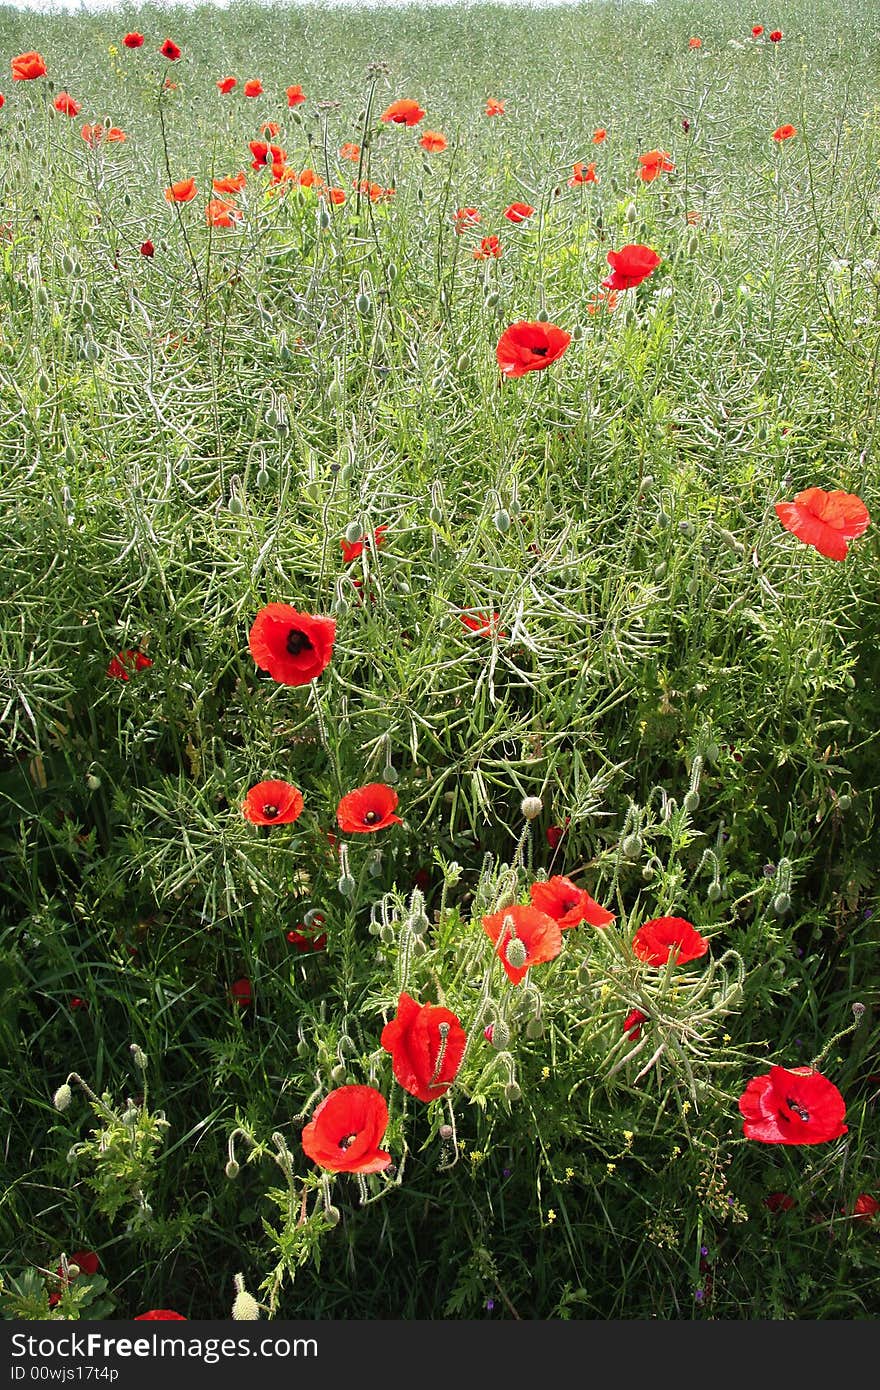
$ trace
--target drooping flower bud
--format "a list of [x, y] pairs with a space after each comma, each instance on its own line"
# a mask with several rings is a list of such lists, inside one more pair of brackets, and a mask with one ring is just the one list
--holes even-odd
[[[527, 960], [527, 951], [523, 942], [517, 938], [513, 938], [509, 943], [506, 949], [505, 956], [508, 964], [514, 969], [518, 970], [525, 967]], [[495, 1024], [496, 1030], [501, 1024]]]
[[64, 1083], [55, 1092], [53, 1098], [53, 1104], [58, 1111], [65, 1111], [69, 1106], [72, 1099], [72, 1092], [70, 1086]]
[[234, 1280], [236, 1295], [232, 1309], [232, 1320], [260, 1320], [259, 1304], [245, 1289], [243, 1275], [237, 1274]]

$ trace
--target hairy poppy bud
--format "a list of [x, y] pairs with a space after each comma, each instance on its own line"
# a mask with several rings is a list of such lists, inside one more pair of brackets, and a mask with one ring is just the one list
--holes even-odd
[[72, 1099], [72, 1092], [70, 1086], [64, 1082], [55, 1092], [53, 1098], [53, 1104], [58, 1111], [65, 1111], [69, 1106]]
[[525, 1032], [527, 1038], [533, 1040], [540, 1039], [544, 1033], [544, 1023], [539, 1019], [530, 1019], [526, 1025]]
[[36, 296], [38, 304], [42, 307], [46, 307], [49, 302], [49, 294], [45, 287], [41, 285], [38, 289]]
[[714, 903], [720, 900], [722, 896], [722, 891], [720, 883], [714, 880], [709, 886], [707, 893], [709, 901]]
[[493, 522], [496, 528], [501, 534], [505, 534], [510, 530], [511, 520], [509, 513], [501, 508], [494, 513]]
[[91, 791], [97, 791], [101, 786], [101, 779], [93, 773], [89, 773], [86, 778], [86, 782], [87, 788]]
[[627, 206], [624, 214], [626, 222], [633, 225], [637, 220], [638, 216], [636, 205], [634, 202], [630, 202]]
[[791, 899], [789, 894], [785, 892], [778, 893], [773, 901], [773, 910], [777, 916], [784, 916], [791, 910]]
[[505, 1087], [505, 1097], [509, 1102], [514, 1103], [521, 1099], [522, 1093], [521, 1089], [515, 1081], [511, 1081]]
[[509, 1045], [511, 1037], [511, 1030], [505, 1021], [499, 1019], [492, 1027], [491, 1045], [498, 1051], [504, 1051]]
[[337, 1225], [341, 1218], [341, 1214], [338, 1208], [332, 1205], [327, 1205], [324, 1209], [324, 1214], [328, 1222], [333, 1226]]
[[354, 877], [349, 874], [341, 876], [338, 882], [338, 888], [343, 897], [353, 897], [356, 890], [356, 883]]
[[41, 371], [38, 375], [37, 380], [37, 384], [41, 393], [46, 394], [51, 390], [51, 380], [45, 372]]
[[528, 958], [526, 948], [522, 941], [518, 938], [514, 937], [509, 943], [506, 949], [505, 956], [507, 962], [513, 969], [518, 970], [523, 968], [526, 964]]
[[267, 469], [262, 465], [257, 472], [255, 481], [257, 486], [261, 488], [265, 487], [270, 482], [270, 476]]
[[335, 1085], [340, 1085], [345, 1082], [346, 1074], [346, 1068], [344, 1064], [340, 1063], [331, 1068], [330, 1077]]
[[549, 313], [543, 308], [536, 313], [536, 320], [539, 322], [549, 322]]
[[363, 293], [359, 293], [356, 298], [355, 302], [355, 306], [359, 314], [366, 316], [370, 314], [372, 310], [372, 302], [368, 295]]
[[234, 1180], [239, 1176], [240, 1170], [240, 1166], [234, 1159], [230, 1159], [225, 1166], [225, 1172], [227, 1179]]
[[448, 1142], [453, 1136], [454, 1131], [452, 1125], [448, 1124], [442, 1124], [439, 1130], [439, 1136], [444, 1142]]
[[540, 797], [536, 796], [525, 796], [521, 802], [521, 812], [526, 820], [531, 821], [535, 819], [542, 813], [543, 807], [543, 803]]
[[852, 799], [850, 795], [846, 794], [843, 794], [838, 797], [838, 806], [841, 811], [846, 811], [850, 809], [852, 804]]
[[230, 496], [228, 502], [228, 509], [234, 516], [241, 516], [243, 513], [243, 506], [238, 494], [233, 492]]
[[689, 814], [693, 814], [698, 809], [700, 802], [700, 797], [698, 791], [690, 791], [684, 796], [683, 803], [684, 808]]
[[656, 875], [655, 869], [650, 864], [643, 867], [641, 874], [643, 880], [647, 882], [652, 882]]
[[321, 230], [326, 230], [330, 227], [331, 219], [329, 213], [322, 209], [319, 213], [318, 218], [318, 225]]
[[642, 853], [643, 845], [641, 838], [635, 834], [630, 834], [625, 837], [621, 845], [621, 851], [626, 858], [635, 859]]
[[653, 574], [655, 581], [661, 581], [666, 577], [668, 570], [668, 565], [666, 561], [661, 561], [654, 567]]
[[236, 1296], [232, 1308], [232, 1320], [260, 1320], [259, 1306], [253, 1296], [248, 1293], [244, 1287], [243, 1275], [235, 1275]]
[[147, 1057], [142, 1048], [137, 1043], [132, 1043], [130, 1049], [135, 1065], [142, 1070], [145, 1070], [147, 1066]]
[[861, 1020], [866, 1011], [866, 1007], [863, 1003], [856, 1001], [851, 1006], [852, 1013], [857, 1022]]
[[63, 269], [66, 274], [72, 274], [75, 263], [69, 254], [65, 253], [62, 258], [61, 264]]
[[724, 316], [724, 307], [723, 303], [719, 298], [713, 302], [711, 312], [713, 317], [716, 321], [720, 321]]

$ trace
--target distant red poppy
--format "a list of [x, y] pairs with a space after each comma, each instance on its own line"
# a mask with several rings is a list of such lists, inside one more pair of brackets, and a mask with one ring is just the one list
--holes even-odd
[[764, 32], [764, 26], [760, 25], [754, 25], [751, 30], [752, 36], [757, 37], [761, 36]]
[[345, 203], [346, 199], [346, 194], [342, 188], [334, 187], [328, 188], [320, 188], [317, 195], [321, 198], [328, 198], [332, 205], [341, 205]]
[[776, 43], [782, 40], [783, 34], [781, 30], [774, 30], [769, 34], [769, 38], [771, 42]]
[[797, 136], [797, 129], [791, 124], [787, 124], [780, 125], [772, 134], [772, 138], [778, 142], [782, 142]]
[[497, 235], [492, 235], [482, 238], [479, 246], [473, 250], [473, 258], [478, 260], [495, 258], [496, 259], [500, 258], [502, 254], [502, 247], [499, 239]]
[[495, 99], [488, 99], [485, 108], [485, 115], [488, 117], [494, 117], [504, 114], [505, 108], [505, 103]]
[[461, 622], [475, 634], [486, 637], [495, 637], [503, 639], [509, 637], [509, 633], [500, 626], [500, 614], [496, 612], [489, 614], [481, 612], [475, 614], [467, 613], [459, 614]]
[[[342, 537], [340, 544], [342, 548], [344, 563], [349, 564], [359, 557], [363, 552], [368, 540], [366, 533], [353, 543]], [[375, 528], [372, 534], [374, 543], [378, 547], [384, 543], [385, 534], [389, 528], [387, 524], [381, 524]]]
[[744, 1119], [743, 1132], [745, 1137], [763, 1143], [777, 1143], [787, 1145], [805, 1145], [827, 1142], [848, 1133], [848, 1128], [843, 1122], [845, 1115], [845, 1102], [837, 1087], [820, 1073], [809, 1066], [788, 1069], [774, 1065], [769, 1072], [752, 1079], [739, 1099], [739, 1109]]
[[197, 195], [197, 190], [194, 178], [191, 177], [173, 184], [164, 190], [164, 196], [168, 202], [183, 203], [193, 200]]
[[400, 994], [396, 1017], [385, 1026], [381, 1035], [381, 1046], [392, 1055], [394, 1076], [403, 1089], [425, 1103], [430, 1103], [444, 1094], [453, 1083], [460, 1067], [466, 1043], [466, 1034], [457, 1016], [447, 1008], [427, 1003], [420, 1004], [406, 992]]
[[388, 106], [379, 119], [386, 123], [404, 124], [408, 126], [415, 126], [422, 120], [426, 113], [415, 100], [403, 99], [395, 102]]
[[109, 663], [106, 672], [107, 677], [128, 681], [131, 671], [140, 671], [153, 666], [152, 660], [138, 650], [121, 650]]
[[782, 1191], [778, 1191], [769, 1194], [763, 1200], [763, 1205], [770, 1211], [774, 1213], [792, 1210], [797, 1204], [794, 1198]]
[[85, 1000], [78, 996], [72, 996], [69, 1001], [69, 1007], [72, 1011], [76, 1011], [82, 1009], [88, 1010], [89, 1006]]
[[[532, 906], [514, 904], [498, 912], [481, 917], [483, 929], [495, 946], [495, 953], [499, 958], [507, 975], [514, 985], [520, 984], [532, 966], [553, 960], [562, 950], [562, 934], [559, 926], [551, 917]], [[507, 958], [507, 952], [514, 937], [522, 943], [526, 953], [525, 964], [520, 967], [511, 964]], [[508, 918], [512, 919], [515, 932], [506, 923]]]
[[448, 142], [445, 136], [441, 132], [430, 131], [426, 130], [419, 140], [419, 146], [428, 152], [433, 153], [442, 152], [446, 150], [448, 146]]
[[607, 130], [604, 128], [599, 128], [593, 132], [592, 143], [597, 144], [603, 143], [607, 137]]
[[47, 71], [46, 65], [41, 55], [33, 50], [11, 58], [11, 65], [12, 79], [18, 81], [33, 80], [45, 75]]
[[242, 812], [246, 819], [257, 825], [289, 824], [297, 820], [303, 809], [304, 801], [301, 793], [294, 785], [282, 780], [267, 780], [258, 783], [249, 790], [242, 806]]
[[144, 35], [137, 32], [129, 32], [122, 38], [123, 45], [130, 49], [136, 49], [144, 45]]
[[84, 141], [93, 146], [97, 145], [103, 140], [107, 143], [122, 143], [126, 141], [126, 135], [120, 128], [113, 126], [106, 130], [103, 124], [85, 124], [80, 131]]
[[572, 335], [551, 323], [518, 321], [506, 329], [499, 339], [496, 349], [496, 358], [503, 375], [509, 379], [518, 378], [530, 371], [543, 369], [560, 358], [567, 351]]
[[652, 274], [662, 261], [659, 255], [648, 246], [641, 244], [627, 244], [618, 251], [611, 250], [607, 254], [607, 260], [612, 269], [612, 274], [602, 282], [604, 287], [616, 290], [626, 290], [636, 287]]
[[514, 202], [505, 209], [503, 216], [508, 220], [515, 224], [523, 222], [533, 215], [535, 211], [534, 207], [522, 202]]
[[237, 85], [237, 79], [233, 76], [228, 76], [216, 82], [219, 91], [223, 94], [227, 94], [233, 90]]
[[231, 1001], [241, 1008], [249, 1007], [253, 1001], [253, 991], [251, 982], [246, 976], [234, 981], [229, 990], [229, 997]]
[[566, 818], [565, 826], [553, 825], [549, 826], [546, 830], [545, 835], [547, 842], [551, 850], [555, 851], [563, 838], [570, 824], [570, 818]]
[[5, 96], [0, 92], [0, 110], [5, 104]]
[[246, 174], [242, 171], [234, 176], [224, 176], [212, 181], [213, 191], [219, 194], [226, 194], [231, 195], [236, 194], [242, 190], [246, 184]]
[[643, 1025], [648, 1021], [647, 1016], [636, 1008], [629, 1013], [624, 1021], [623, 1028], [624, 1033], [633, 1041], [637, 1041], [641, 1039]]
[[459, 234], [463, 233], [467, 228], [479, 224], [481, 220], [481, 216], [478, 210], [472, 206], [467, 208], [460, 208], [455, 212], [453, 220], [455, 227], [455, 231]]
[[532, 905], [558, 922], [561, 930], [577, 927], [583, 921], [596, 928], [605, 927], [615, 920], [615, 915], [598, 904], [586, 891], [581, 889], [568, 877], [557, 875], [547, 881], [532, 884], [529, 891]]
[[672, 161], [669, 153], [661, 150], [653, 150], [637, 156], [640, 164], [639, 177], [643, 182], [652, 182], [663, 172], [669, 173], [675, 171], [675, 165]]
[[866, 507], [858, 496], [838, 490], [827, 492], [817, 486], [798, 493], [793, 502], [775, 503], [775, 510], [784, 527], [827, 558], [842, 562], [847, 557], [849, 541], [863, 535], [870, 523], [870, 517]]
[[374, 1173], [384, 1171], [392, 1161], [391, 1155], [378, 1147], [386, 1131], [389, 1117], [387, 1103], [376, 1089], [364, 1085], [345, 1085], [331, 1092], [317, 1107], [310, 1122], [302, 1131], [302, 1147], [307, 1156], [322, 1168], [335, 1172]]
[[244, 89], [244, 96], [249, 98], [258, 97], [263, 93], [263, 87], [260, 79], [252, 79], [245, 82]]
[[342, 797], [337, 806], [337, 824], [346, 833], [371, 833], [395, 823], [402, 823], [401, 818], [394, 813], [398, 804], [398, 795], [390, 786], [376, 782], [356, 789]]
[[281, 129], [275, 121], [269, 121], [262, 124], [260, 128], [260, 134], [272, 139], [276, 139]]
[[595, 171], [595, 163], [593, 162], [586, 164], [582, 162], [574, 163], [572, 176], [568, 179], [568, 187], [574, 187], [580, 185], [591, 183], [598, 183], [599, 179]]
[[170, 38], [166, 38], [159, 51], [165, 57], [170, 61], [177, 61], [181, 56], [181, 49]]
[[858, 1219], [868, 1221], [877, 1216], [880, 1211], [880, 1202], [869, 1193], [862, 1193], [857, 1198], [853, 1208], [852, 1215]]
[[286, 90], [287, 102], [289, 108], [295, 108], [296, 106], [305, 102], [306, 96], [303, 92], [301, 84], [289, 86]]
[[[97, 1273], [100, 1267], [99, 1258], [95, 1252], [82, 1250], [72, 1253], [68, 1258], [68, 1267], [77, 1266], [79, 1274], [92, 1275]], [[63, 1267], [60, 1263], [55, 1272], [63, 1288], [79, 1275], [72, 1274], [68, 1279], [64, 1274]], [[50, 1307], [54, 1307], [60, 1301], [62, 1294], [59, 1288], [49, 1294], [48, 1302]]]
[[336, 631], [336, 619], [301, 612], [290, 605], [274, 602], [263, 607], [256, 616], [249, 635], [249, 649], [258, 667], [268, 672], [277, 683], [295, 686], [307, 684], [319, 676], [330, 662]]
[[[303, 923], [297, 928], [288, 930], [285, 935], [287, 942], [300, 952], [305, 953], [322, 951], [326, 948], [327, 940], [327, 932], [314, 933], [311, 928], [307, 928]], [[316, 917], [315, 922], [323, 923], [323, 918]]]
[[141, 245], [139, 249], [141, 255], [148, 258], [153, 258], [155, 251], [155, 247], [151, 240], [146, 240]]
[[354, 162], [359, 162], [361, 151], [361, 147], [357, 144], [353, 142], [344, 142], [339, 150], [339, 157]]
[[240, 209], [233, 204], [221, 199], [210, 199], [206, 205], [205, 210], [206, 221], [209, 226], [220, 228], [231, 228], [241, 221], [243, 215]]
[[53, 104], [55, 110], [62, 114], [72, 118], [76, 116], [80, 109], [80, 104], [73, 99], [66, 91], [62, 91], [55, 98]]
[[610, 312], [616, 308], [620, 292], [614, 289], [608, 289], [603, 285], [585, 304], [586, 312], [592, 316], [603, 310]]
[[638, 958], [655, 967], [665, 966], [674, 952], [675, 964], [680, 965], [702, 957], [708, 952], [709, 942], [685, 919], [677, 917], [660, 917], [646, 922], [635, 934], [632, 944], [634, 953]]
[[689, 39], [689, 49], [698, 49], [702, 47], [702, 39], [696, 36]]
[[166, 1309], [157, 1309], [155, 1310], [150, 1310], [141, 1315], [137, 1315], [133, 1320], [187, 1320], [184, 1316], [172, 1310]]

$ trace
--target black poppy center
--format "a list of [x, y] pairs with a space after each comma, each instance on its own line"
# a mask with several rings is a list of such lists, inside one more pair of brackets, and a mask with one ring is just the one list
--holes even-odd
[[342, 1151], [347, 1151], [357, 1138], [357, 1133], [355, 1132], [341, 1138], [338, 1142], [338, 1146]]
[[268, 804], [262, 807], [262, 815], [268, 819], [274, 819], [279, 813], [279, 809], [276, 805]]
[[364, 816], [364, 823], [371, 826], [380, 820], [380, 813], [375, 810], [368, 810]]
[[567, 913], [578, 906], [578, 899], [568, 899], [563, 901], [562, 908], [564, 913]]
[[547, 346], [539, 346], [531, 348], [532, 355], [546, 356], [549, 350]]
[[[808, 1122], [810, 1118], [809, 1112], [797, 1101], [787, 1096], [786, 1101], [787, 1106], [804, 1122]], [[789, 1116], [782, 1116], [787, 1120]]]
[[305, 651], [313, 649], [313, 645], [308, 636], [304, 632], [292, 627], [288, 634], [286, 645], [287, 652], [292, 656], [296, 656]]

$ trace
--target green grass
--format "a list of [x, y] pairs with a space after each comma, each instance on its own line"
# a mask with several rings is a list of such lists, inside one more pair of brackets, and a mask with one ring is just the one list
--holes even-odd
[[[877, 694], [880, 560], [875, 525], [835, 564], [781, 528], [773, 504], [811, 486], [856, 492], [875, 516], [880, 395], [880, 33], [871, 5], [789, 3], [766, 17], [732, 3], [364, 11], [258, 8], [49, 17], [0, 12], [1, 66], [24, 49], [44, 54], [50, 77], [27, 83], [4, 78], [0, 292], [0, 724], [0, 1025], [7, 1190], [0, 1208], [4, 1314], [48, 1316], [44, 1271], [80, 1248], [98, 1252], [102, 1278], [76, 1280], [53, 1315], [129, 1316], [155, 1306], [202, 1318], [227, 1316], [238, 1271], [271, 1311], [287, 1317], [863, 1318], [877, 1315], [878, 1223], [849, 1216], [860, 1192], [878, 1194]], [[478, 921], [507, 890], [522, 901], [538, 872], [570, 874], [618, 916], [613, 928], [567, 932], [563, 954], [516, 991], [490, 972], [487, 997], [514, 1034], [502, 1057], [482, 1039], [490, 948]], [[404, 982], [418, 1000], [443, 998], [475, 1036], [452, 1097], [459, 1162], [438, 1134], [449, 1107], [404, 1098], [378, 1040]], [[395, 1178], [333, 1184], [334, 1226], [298, 1132], [328, 1090], [358, 1081], [389, 1098]], [[787, 1149], [744, 1141], [736, 1100], [750, 1076], [815, 1060], [846, 1097], [849, 1134], [828, 1144]], [[313, 687], [286, 688], [257, 673], [246, 640], [257, 610], [272, 600], [338, 618], [333, 660]], [[376, 779], [395, 784], [404, 824], [348, 843], [353, 892], [341, 893], [334, 810], [343, 793]], [[709, 956], [667, 978], [636, 963], [627, 943], [645, 919], [683, 915], [711, 940]], [[502, 382], [494, 347], [508, 324], [542, 315], [574, 335], [567, 353], [544, 371]], [[348, 195], [335, 207], [300, 189], [277, 196], [247, 150], [269, 120], [293, 170], [312, 168]], [[658, 251], [661, 267], [610, 312], [588, 313], [612, 249], [635, 240]], [[297, 824], [259, 832], [239, 812], [247, 787], [271, 775], [294, 781], [306, 800]], [[203, 213], [212, 177], [247, 171], [239, 226], [209, 229]], [[357, 200], [342, 142], [362, 144], [388, 201]], [[622, 1019], [641, 1000], [657, 1022], [649, 1050], [626, 1062]], [[284, 938], [310, 908], [326, 915], [327, 951], [301, 956]], [[339, 538], [383, 524], [385, 543], [346, 567]], [[78, 1083], [63, 1113], [51, 1099], [70, 1071], [109, 1099], [96, 1120]], [[413, 131], [377, 119], [398, 97], [417, 98], [428, 114]], [[125, 683], [106, 676], [113, 655], [137, 647], [153, 662]], [[668, 149], [676, 171], [642, 185], [637, 155]], [[499, 612], [504, 639], [468, 633], [460, 611]], [[79, 129], [107, 117], [128, 139], [90, 150]], [[425, 889], [429, 930], [412, 943], [415, 883]], [[573, 163], [592, 159], [601, 182], [569, 189]], [[163, 188], [191, 176], [199, 196], [172, 207]], [[444, 132], [450, 148], [429, 156], [416, 143], [423, 128]], [[74, 120], [49, 109], [62, 87], [83, 104]], [[480, 227], [456, 236], [453, 212], [478, 206]], [[482, 234], [501, 238], [500, 260], [473, 260]], [[778, 46], [749, 38], [756, 20], [785, 31]], [[235, 1009], [227, 991], [246, 975], [254, 1005]], [[501, 213], [523, 199], [537, 210], [521, 228]], [[184, 50], [172, 65], [155, 52], [167, 34]], [[774, 1215], [763, 1200], [777, 1190], [798, 1204]], [[526, 794], [544, 803], [528, 827], [519, 806]], [[296, 82], [309, 99], [294, 111], [283, 93]], [[224, 1174], [236, 1127], [240, 1175]], [[148, 36], [140, 51], [120, 45], [129, 28]], [[544, 831], [570, 822], [555, 853]]]

